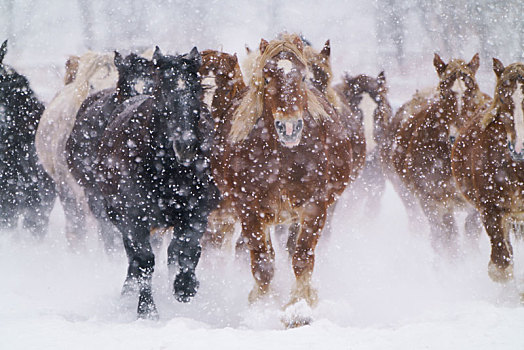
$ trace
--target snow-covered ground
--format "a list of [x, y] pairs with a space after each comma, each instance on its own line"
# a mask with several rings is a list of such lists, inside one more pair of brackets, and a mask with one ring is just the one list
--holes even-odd
[[[281, 322], [281, 307], [287, 300], [293, 277], [281, 239], [274, 237], [277, 248], [277, 271], [273, 286], [274, 297], [254, 305], [248, 305], [247, 295], [253, 283], [246, 258], [235, 259], [232, 252], [205, 251], [198, 269], [201, 287], [193, 302], [184, 305], [173, 300], [167, 271], [165, 246], [158, 252], [154, 283], [154, 294], [160, 314], [158, 322], [136, 320], [136, 298], [122, 299], [120, 291], [127, 267], [123, 252], [109, 258], [93, 236], [89, 238], [85, 251], [76, 254], [66, 247], [64, 232], [64, 218], [60, 205], [55, 206], [48, 236], [38, 243], [25, 231], [0, 232], [0, 265], [3, 271], [0, 287], [0, 349], [339, 349], [524, 349], [524, 310], [515, 285], [498, 286], [487, 277], [489, 246], [485, 233], [477, 243], [463, 241], [463, 257], [453, 262], [436, 255], [430, 247], [427, 232], [411, 233], [402, 204], [389, 185], [380, 212], [366, 214], [364, 218], [345, 205], [351, 200], [343, 198], [335, 213], [332, 234], [319, 243], [314, 282], [319, 291], [320, 303], [313, 312], [314, 322], [302, 328], [285, 330]], [[516, 271], [522, 282], [524, 246], [520, 242], [515, 248], [517, 259]]]

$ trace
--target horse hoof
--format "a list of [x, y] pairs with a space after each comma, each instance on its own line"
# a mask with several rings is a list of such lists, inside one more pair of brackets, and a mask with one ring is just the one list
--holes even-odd
[[138, 318], [141, 319], [153, 320], [155, 321], [159, 319], [159, 315], [155, 304], [151, 296], [149, 294], [148, 296], [140, 295], [139, 300], [137, 311]]
[[138, 281], [134, 278], [127, 278], [124, 283], [122, 288], [121, 295], [124, 296], [131, 296], [136, 295], [138, 294], [140, 289], [139, 286]]
[[292, 304], [289, 304], [285, 307], [281, 321], [287, 329], [301, 327], [306, 325], [310, 325], [313, 321], [312, 313], [312, 309], [306, 300], [301, 300]]
[[179, 273], [176, 277], [174, 283], [174, 291], [173, 293], [177, 301], [186, 303], [190, 301], [192, 297], [196, 295], [199, 287], [199, 283], [194, 273], [192, 272], [187, 272], [185, 273]]
[[491, 279], [496, 282], [500, 283], [504, 283], [509, 281], [513, 279], [514, 274], [513, 273], [513, 264], [508, 265], [506, 268], [501, 268], [492, 262], [490, 262], [488, 268], [488, 273]]
[[269, 286], [263, 286], [255, 285], [251, 291], [250, 292], [248, 298], [249, 303], [252, 304], [256, 303], [258, 301], [267, 295], [268, 295], [269, 290]]

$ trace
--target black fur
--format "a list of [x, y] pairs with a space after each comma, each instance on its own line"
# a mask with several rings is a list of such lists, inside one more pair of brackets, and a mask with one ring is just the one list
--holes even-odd
[[[93, 169], [98, 155], [97, 148], [93, 146], [101, 137], [115, 110], [121, 106], [123, 102], [132, 97], [144, 93], [152, 93], [154, 67], [152, 62], [135, 54], [130, 54], [124, 58], [116, 51], [114, 61], [119, 73], [119, 79], [116, 88], [103, 90], [88, 97], [82, 104], [77, 114], [74, 126], [66, 145], [66, 151], [69, 168], [77, 181], [86, 188], [86, 193], [91, 211], [100, 223], [100, 235], [104, 241], [106, 248], [110, 249], [114, 247], [115, 236], [113, 227], [108, 220], [101, 198], [100, 191], [94, 179]], [[135, 87], [136, 82], [142, 82], [143, 90], [138, 92]]]
[[43, 104], [37, 99], [26, 78], [2, 62], [7, 50], [7, 39], [0, 48], [0, 228], [16, 227], [19, 217], [23, 216], [23, 225], [35, 235], [40, 236], [44, 235], [47, 228], [49, 217], [56, 195], [54, 184], [37, 160], [35, 145], [35, 134], [41, 116], [44, 110]]
[[201, 63], [200, 53], [194, 48], [190, 54], [179, 56], [163, 56], [157, 48], [153, 60], [155, 64], [155, 86], [152, 96], [141, 95], [130, 98], [110, 117], [111, 121], [105, 130], [99, 144], [95, 139], [89, 149], [99, 148], [98, 158], [88, 181], [93, 181], [90, 186], [99, 188], [107, 215], [122, 233], [129, 264], [124, 293], [137, 289], [140, 293], [138, 311], [140, 317], [156, 317], [157, 313], [151, 291], [151, 278], [154, 267], [154, 257], [150, 242], [150, 229], [154, 227], [174, 227], [174, 235], [168, 249], [168, 264], [179, 269], [174, 282], [174, 294], [178, 301], [188, 302], [198, 289], [195, 271], [201, 252], [200, 239], [207, 228], [207, 217], [217, 204], [219, 194], [211, 176], [208, 153], [213, 136], [211, 116], [201, 102], [202, 89], [198, 72]]

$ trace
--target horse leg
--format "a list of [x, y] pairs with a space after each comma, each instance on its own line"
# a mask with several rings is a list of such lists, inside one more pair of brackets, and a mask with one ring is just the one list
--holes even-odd
[[122, 295], [134, 294], [137, 290], [139, 293], [139, 300], [137, 310], [138, 318], [158, 319], [158, 313], [152, 295], [152, 274], [154, 270], [155, 258], [149, 240], [150, 232], [149, 227], [139, 220], [134, 221], [127, 217], [113, 215], [112, 219], [114, 224], [122, 232], [124, 246], [128, 259], [129, 264], [127, 274], [122, 291]]
[[288, 232], [288, 238], [286, 244], [286, 248], [290, 257], [292, 258], [295, 252], [298, 236], [300, 232], [300, 224], [298, 221], [294, 221], [289, 225]]
[[209, 246], [220, 249], [228, 246], [234, 234], [234, 228], [236, 215], [231, 207], [223, 200], [216, 209], [211, 212], [208, 218], [208, 226], [202, 242], [203, 246]]
[[291, 305], [301, 300], [305, 300], [309, 306], [314, 307], [317, 303], [318, 298], [316, 290], [311, 285], [311, 279], [314, 267], [315, 257], [314, 252], [322, 231], [326, 218], [326, 212], [327, 208], [325, 203], [318, 203], [316, 204], [309, 204], [302, 215], [301, 228], [297, 241], [294, 255], [292, 261], [293, 269], [296, 279], [296, 285], [292, 293], [291, 301], [287, 305]]
[[35, 189], [34, 193], [30, 196], [28, 206], [25, 213], [23, 223], [24, 227], [30, 231], [34, 237], [42, 237], [45, 235], [49, 221], [49, 217], [53, 207], [56, 197], [56, 191], [54, 183], [51, 179], [47, 179], [47, 181], [43, 180], [41, 184], [37, 184], [42, 188]]
[[267, 225], [260, 220], [257, 215], [248, 215], [242, 218], [242, 235], [244, 240], [248, 245], [250, 253], [252, 274], [255, 280], [255, 285], [249, 295], [249, 302], [253, 303], [268, 293], [271, 281], [274, 275], [274, 263], [275, 253], [272, 244], [271, 239]]
[[490, 238], [491, 248], [491, 256], [488, 268], [488, 274], [493, 281], [500, 282], [507, 282], [513, 278], [513, 254], [512, 247], [509, 241], [508, 229], [506, 225], [504, 225], [504, 216], [501, 211], [493, 208], [487, 208], [482, 213], [482, 219], [487, 233]]
[[74, 249], [77, 249], [85, 244], [86, 235], [85, 214], [84, 209], [81, 204], [77, 200], [72, 189], [63, 182], [59, 187], [58, 193], [66, 218], [66, 236], [69, 246]]
[[436, 203], [430, 199], [424, 201], [423, 208], [430, 224], [431, 236], [431, 242], [434, 249], [439, 253], [447, 252], [451, 254], [451, 257], [456, 257], [458, 251], [457, 246], [458, 228], [456, 224], [453, 212], [446, 208], [444, 208], [438, 203]]
[[[3, 229], [16, 228], [18, 221], [18, 204], [16, 180], [16, 176], [14, 172], [14, 168], [12, 164], [6, 164], [0, 168], [2, 172], [0, 176], [0, 228]], [[0, 161], [4, 161], [2, 158]]]
[[476, 209], [472, 209], [468, 214], [465, 220], [465, 234], [468, 241], [473, 245], [477, 246], [482, 230], [482, 219], [480, 214]]
[[199, 283], [196, 277], [195, 271], [201, 255], [201, 247], [200, 240], [207, 228], [208, 214], [198, 213], [192, 213], [181, 220], [181, 225], [174, 228], [173, 237], [168, 248], [168, 265], [173, 268], [178, 263], [179, 270], [175, 278], [173, 289], [173, 293], [176, 299], [180, 302], [189, 302], [196, 294], [199, 287]]

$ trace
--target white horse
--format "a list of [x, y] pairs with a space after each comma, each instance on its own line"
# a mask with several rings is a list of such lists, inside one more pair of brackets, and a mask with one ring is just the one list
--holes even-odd
[[86, 197], [83, 189], [76, 181], [69, 170], [66, 157], [65, 148], [76, 120], [77, 113], [82, 103], [89, 95], [107, 88], [115, 87], [118, 79], [118, 72], [114, 62], [114, 53], [103, 53], [87, 52], [79, 58], [76, 72], [69, 72], [70, 67], [68, 66], [68, 74], [73, 73], [74, 78], [60, 90], [46, 108], [41, 118], [36, 134], [36, 150], [43, 167], [56, 183], [58, 192], [66, 217], [66, 235], [70, 245], [77, 247], [86, 235], [85, 217], [90, 213]]

